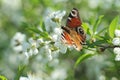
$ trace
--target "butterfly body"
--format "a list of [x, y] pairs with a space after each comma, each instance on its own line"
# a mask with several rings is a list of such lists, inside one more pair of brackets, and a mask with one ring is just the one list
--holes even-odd
[[78, 10], [75, 8], [74, 7], [72, 11], [71, 9], [71, 12], [68, 17], [67, 21], [66, 26], [62, 26], [61, 28], [63, 29], [62, 38], [62, 40], [64, 43], [72, 46], [72, 45], [76, 47], [75, 48], [79, 51], [82, 49], [82, 45], [85, 41], [86, 37], [86, 34], [85, 34], [83, 29], [81, 25], [82, 25], [82, 23], [80, 19]]

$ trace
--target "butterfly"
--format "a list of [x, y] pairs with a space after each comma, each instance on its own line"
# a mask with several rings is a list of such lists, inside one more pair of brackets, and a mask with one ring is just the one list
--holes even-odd
[[77, 9], [75, 8], [73, 8], [69, 14], [69, 15], [66, 22], [66, 26], [63, 26], [61, 27], [63, 31], [61, 34], [61, 38], [62, 42], [65, 42], [63, 43], [67, 44], [71, 46], [75, 46], [76, 50], [80, 51], [82, 49], [82, 45], [84, 44], [86, 39], [86, 35], [81, 25], [82, 25], [82, 22], [79, 16], [79, 13]]

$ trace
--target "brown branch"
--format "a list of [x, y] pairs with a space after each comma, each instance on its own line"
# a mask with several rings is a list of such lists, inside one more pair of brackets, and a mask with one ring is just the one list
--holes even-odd
[[119, 47], [120, 49], [120, 46], [116, 45], [106, 45], [108, 46], [104, 45], [95, 45], [101, 48], [100, 49], [102, 52], [106, 50], [108, 48], [112, 48]]

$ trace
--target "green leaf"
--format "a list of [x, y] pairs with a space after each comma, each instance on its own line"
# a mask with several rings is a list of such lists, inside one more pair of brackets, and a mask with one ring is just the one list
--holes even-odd
[[0, 75], [0, 80], [6, 80], [8, 79], [4, 76]]
[[18, 71], [17, 72], [14, 80], [19, 80], [19, 79], [23, 72], [26, 66], [24, 65], [22, 65], [18, 67]]
[[39, 24], [43, 31], [46, 31], [45, 25], [42, 19], [41, 18], [40, 24]]
[[92, 48], [99, 45], [104, 44], [108, 41], [105, 40], [100, 40], [96, 41], [92, 43], [88, 43], [88, 47]]
[[51, 39], [49, 35], [46, 31], [41, 31], [39, 30], [35, 27], [28, 27], [27, 29], [33, 32], [38, 34], [42, 37], [47, 39]]
[[87, 53], [85, 54], [81, 55], [83, 56], [80, 55], [80, 56], [77, 60], [75, 64], [75, 67], [80, 63], [86, 59], [96, 54]]
[[101, 22], [104, 16], [105, 15], [103, 15], [99, 16], [99, 17], [96, 21], [93, 27], [93, 32], [95, 33], [96, 30], [98, 26]]
[[43, 21], [42, 26], [43, 31], [46, 31], [45, 24]]
[[107, 30], [107, 27], [106, 27], [102, 29], [95, 35], [99, 35]]
[[84, 29], [85, 33], [90, 34], [88, 35], [92, 35], [92, 30], [90, 29], [88, 24], [86, 23], [82, 23], [82, 25]]
[[119, 17], [117, 17], [119, 16], [115, 17], [112, 21], [109, 26], [109, 35], [112, 39], [114, 37], [114, 33], [118, 22]]
[[86, 33], [89, 28], [87, 23], [82, 23], [82, 25], [84, 29], [84, 30]]

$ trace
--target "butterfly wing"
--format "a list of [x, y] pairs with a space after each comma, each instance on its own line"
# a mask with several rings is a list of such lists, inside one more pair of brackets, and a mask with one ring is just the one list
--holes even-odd
[[81, 26], [82, 22], [79, 16], [79, 13], [77, 9], [75, 8], [73, 8], [70, 13], [67, 20], [66, 25], [67, 26], [71, 28], [75, 28], [76, 27]]
[[82, 48], [82, 44], [84, 43], [86, 36], [83, 29], [82, 29], [81, 25], [82, 23], [80, 19], [78, 10], [75, 8], [73, 8], [73, 9], [70, 13], [68, 17], [67, 22], [65, 27], [62, 26], [61, 28], [63, 29], [62, 37], [62, 41], [67, 44], [70, 45], [74, 45], [76, 49], [76, 50], [80, 51]]
[[64, 30], [62, 34], [62, 41], [66, 44], [70, 45], [74, 45], [76, 49], [76, 50], [80, 51], [82, 48], [82, 42], [83, 44], [82, 38], [76, 31], [68, 27], [62, 27], [63, 31]]
[[66, 43], [64, 44], [72, 45], [73, 40], [72, 42], [70, 35], [65, 31], [63, 31], [62, 35], [61, 33], [62, 37], [61, 36], [62, 40], [61, 38], [62, 42]]

